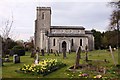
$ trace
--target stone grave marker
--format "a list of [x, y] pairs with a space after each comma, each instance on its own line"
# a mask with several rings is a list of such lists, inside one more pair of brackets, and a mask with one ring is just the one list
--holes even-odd
[[47, 54], [48, 52], [48, 57], [50, 53], [50, 50], [49, 48]]
[[37, 51], [35, 61], [34, 63], [37, 64], [39, 63], [39, 55]]
[[41, 49], [42, 56], [44, 56], [44, 51], [45, 50]]
[[19, 63], [20, 63], [20, 55], [19, 57], [16, 53], [14, 56], [13, 54], [13, 63], [16, 63], [14, 64]]
[[5, 62], [9, 62], [10, 60], [9, 59], [9, 55], [6, 55], [5, 59], [4, 60]]
[[3, 66], [3, 60], [4, 59], [0, 58], [0, 66]]
[[86, 58], [85, 60], [87, 63], [88, 59], [88, 46], [86, 44], [85, 48]]
[[62, 49], [63, 53], [63, 59], [66, 58], [67, 58], [66, 53], [66, 48], [64, 48]]
[[74, 68], [75, 70], [79, 65], [79, 61], [81, 57], [80, 53], [81, 55], [81, 47], [79, 46], [76, 51], [76, 58]]
[[110, 52], [115, 66], [116, 66], [116, 64], [113, 53], [111, 46], [109, 46]]

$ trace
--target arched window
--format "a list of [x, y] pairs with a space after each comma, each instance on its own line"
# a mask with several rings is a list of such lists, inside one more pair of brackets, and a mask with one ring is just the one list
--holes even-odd
[[80, 46], [82, 46], [82, 39], [80, 39]]
[[53, 46], [55, 46], [55, 39], [53, 39]]
[[71, 41], [71, 46], [74, 46], [74, 43], [72, 38]]
[[44, 11], [43, 13], [42, 11], [42, 19], [44, 19], [45, 15]]

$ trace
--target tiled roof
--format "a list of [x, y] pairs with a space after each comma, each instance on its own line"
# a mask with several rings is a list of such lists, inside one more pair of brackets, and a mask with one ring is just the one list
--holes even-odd
[[50, 29], [79, 29], [84, 30], [85, 28], [81, 26], [51, 26]]

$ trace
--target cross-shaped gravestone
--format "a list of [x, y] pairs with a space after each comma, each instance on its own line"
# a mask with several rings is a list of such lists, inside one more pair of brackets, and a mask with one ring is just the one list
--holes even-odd
[[81, 57], [80, 53], [81, 55], [81, 47], [79, 46], [76, 51], [76, 58], [74, 68], [75, 70], [79, 65], [79, 61]]

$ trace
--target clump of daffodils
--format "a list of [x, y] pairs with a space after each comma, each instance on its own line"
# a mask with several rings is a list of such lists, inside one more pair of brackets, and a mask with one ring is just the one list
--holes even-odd
[[48, 59], [40, 61], [36, 66], [35, 64], [29, 65], [23, 64], [25, 65], [21, 68], [19, 69], [25, 73], [29, 72], [38, 73], [42, 73], [40, 74], [44, 73], [51, 72], [52, 69], [53, 71], [53, 68], [59, 67], [63, 65], [64, 64], [56, 59], [51, 59], [49, 60]]
[[95, 76], [93, 77], [95, 78], [102, 78], [102, 75], [97, 75]]

